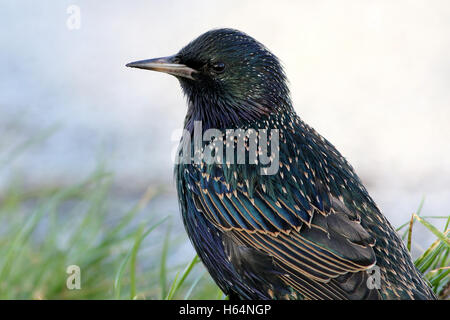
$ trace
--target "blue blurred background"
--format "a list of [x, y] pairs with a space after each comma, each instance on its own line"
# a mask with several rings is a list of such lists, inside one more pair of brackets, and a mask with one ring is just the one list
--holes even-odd
[[[2, 0], [0, 12], [0, 160], [8, 156], [17, 144], [49, 130], [53, 132], [48, 138], [24, 151], [0, 173], [0, 195], [14, 176], [20, 176], [28, 190], [73, 184], [87, 175], [104, 159], [114, 175], [114, 195], [118, 202], [134, 202], [150, 185], [163, 186], [165, 191], [153, 204], [152, 212], [162, 216], [173, 215], [176, 229], [182, 232], [173, 182], [171, 153], [176, 144], [176, 131], [182, 127], [186, 106], [176, 79], [171, 76], [125, 68], [126, 62], [173, 54], [198, 35], [212, 28], [230, 27], [242, 30], [263, 43], [283, 61], [289, 80], [295, 109], [302, 118], [333, 143], [350, 161], [383, 212], [395, 226], [407, 222], [425, 195], [424, 215], [449, 215], [450, 202], [450, 1], [366, 1], [229, 1], [225, 2], [201, 1], [24, 1]], [[80, 10], [80, 29], [70, 29], [67, 24], [71, 14], [66, 11], [73, 4]], [[415, 236], [415, 249], [425, 247], [434, 237], [422, 228]], [[187, 241], [182, 252], [194, 252]]]

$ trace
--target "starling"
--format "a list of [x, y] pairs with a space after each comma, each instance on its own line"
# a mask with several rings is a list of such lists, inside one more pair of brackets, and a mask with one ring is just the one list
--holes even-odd
[[[129, 67], [165, 72], [178, 78], [188, 103], [188, 108], [175, 171], [176, 186], [184, 225], [191, 241], [203, 263], [219, 287], [232, 299], [435, 299], [435, 295], [414, 265], [408, 252], [395, 230], [381, 213], [351, 166], [334, 146], [299, 118], [292, 105], [286, 77], [279, 60], [263, 45], [243, 32], [231, 29], [214, 29], [203, 34], [172, 56], [129, 63]], [[258, 138], [255, 149], [252, 137]]]

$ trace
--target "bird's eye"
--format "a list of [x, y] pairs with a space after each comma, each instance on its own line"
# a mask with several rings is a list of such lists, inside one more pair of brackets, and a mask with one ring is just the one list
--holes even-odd
[[217, 73], [222, 73], [225, 69], [225, 64], [221, 62], [217, 62], [212, 65], [212, 70]]

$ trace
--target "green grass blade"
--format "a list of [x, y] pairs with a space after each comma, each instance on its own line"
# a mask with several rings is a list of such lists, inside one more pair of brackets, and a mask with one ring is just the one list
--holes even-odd
[[136, 296], [136, 267], [137, 253], [139, 249], [142, 239], [142, 233], [143, 227], [141, 226], [136, 233], [136, 238], [133, 247], [130, 259], [130, 299], [134, 299]]
[[430, 223], [416, 214], [413, 216], [426, 227], [434, 234], [444, 243], [449, 247], [450, 247], [450, 238], [448, 238], [445, 234], [440, 231], [434, 226]]
[[186, 267], [182, 274], [181, 278], [179, 278], [177, 274], [166, 298], [166, 300], [171, 300], [184, 282], [189, 274], [190, 274], [193, 268], [200, 260], [196, 254], [193, 259], [191, 261]]
[[161, 290], [161, 297], [163, 300], [165, 296], [166, 298], [167, 292], [167, 259], [169, 248], [170, 238], [170, 234], [172, 225], [171, 222], [168, 226], [164, 240], [161, 257], [159, 281]]
[[166, 297], [165, 296], [165, 300], [171, 300], [177, 287], [178, 280], [179, 274], [180, 276], [180, 271], [178, 271], [175, 276], [172, 284]]
[[124, 259], [120, 265], [115, 277], [114, 284], [114, 295], [115, 299], [119, 299], [121, 290], [122, 279], [124, 272], [125, 268], [127, 265], [132, 253], [132, 251], [129, 251]]
[[433, 264], [443, 248], [443, 246], [442, 242], [438, 239], [417, 259], [415, 263], [417, 268], [422, 272], [420, 273], [425, 273]]
[[167, 217], [152, 225], [142, 236], [138, 237], [137, 237], [133, 246], [133, 249], [128, 252], [126, 256], [123, 260], [116, 274], [114, 282], [114, 293], [115, 299], [119, 299], [120, 297], [121, 286], [122, 280], [124, 273], [124, 271], [133, 254], [137, 254], [138, 249], [143, 239], [144, 239], [157, 227], [167, 220]]
[[46, 211], [47, 207], [42, 206], [29, 217], [24, 226], [16, 235], [13, 239], [11, 243], [3, 258], [4, 262], [0, 268], [0, 283], [3, 283], [5, 278], [9, 273], [12, 267], [13, 267], [14, 261], [20, 253], [20, 249], [30, 236], [39, 221], [42, 217]]
[[192, 284], [191, 286], [186, 293], [184, 297], [184, 300], [188, 300], [191, 295], [193, 291], [197, 286], [203, 276], [205, 275], [206, 271], [205, 271], [201, 273]]
[[412, 233], [414, 221], [414, 213], [411, 217], [409, 224], [408, 233], [407, 248], [410, 253], [411, 251], [411, 247]]

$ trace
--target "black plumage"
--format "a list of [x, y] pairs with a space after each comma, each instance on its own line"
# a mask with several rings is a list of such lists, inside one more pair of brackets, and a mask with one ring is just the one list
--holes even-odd
[[[278, 59], [260, 43], [240, 31], [229, 29], [219, 29], [207, 32], [190, 43], [174, 56], [135, 62], [127, 66], [171, 73], [179, 79], [188, 102], [188, 109], [184, 125], [187, 133], [183, 138], [179, 155], [184, 161], [175, 165], [175, 176], [182, 217], [188, 234], [203, 263], [220, 288], [232, 298], [249, 299], [435, 299], [434, 294], [413, 264], [410, 256], [398, 235], [374, 203], [351, 166], [334, 146], [301, 120], [293, 109], [285, 75]], [[255, 133], [258, 138], [267, 133], [270, 139], [275, 131], [279, 137], [279, 144], [267, 138], [267, 147], [278, 160], [276, 174], [267, 174], [268, 164], [248, 161], [253, 155], [261, 155], [261, 149], [251, 149], [250, 133]], [[196, 121], [201, 124], [202, 134], [214, 127], [216, 134], [200, 142], [203, 154], [208, 151], [216, 161], [209, 163], [195, 153], [195, 136]], [[246, 163], [239, 163], [235, 154], [229, 155], [238, 148], [238, 137], [228, 138], [226, 129], [243, 129], [249, 134], [244, 141]], [[380, 275], [378, 286], [371, 285], [374, 275]]]

